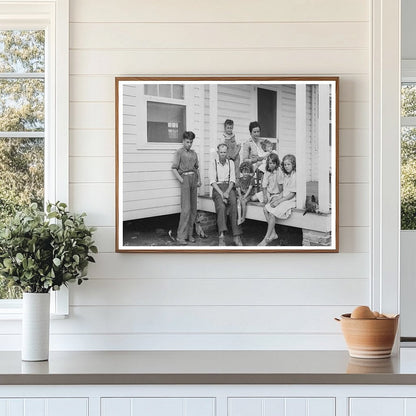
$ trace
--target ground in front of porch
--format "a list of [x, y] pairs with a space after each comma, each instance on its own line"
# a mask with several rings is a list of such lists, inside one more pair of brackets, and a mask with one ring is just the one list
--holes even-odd
[[[161, 216], [124, 222], [124, 246], [159, 246], [172, 247], [178, 245], [175, 240], [177, 227], [179, 220], [179, 214], [173, 214], [171, 215]], [[247, 220], [243, 225], [243, 234], [242, 238], [244, 246], [257, 246], [264, 236], [267, 228], [267, 223], [262, 221], [252, 220]], [[277, 224], [276, 230], [280, 238], [269, 245], [282, 246], [302, 246], [302, 229]], [[217, 231], [212, 228], [204, 230], [208, 237], [206, 238], [200, 238], [194, 233], [197, 242], [187, 245], [191, 248], [197, 246], [218, 246], [218, 236]], [[230, 246], [234, 245], [232, 238], [229, 234], [226, 237], [226, 245]]]

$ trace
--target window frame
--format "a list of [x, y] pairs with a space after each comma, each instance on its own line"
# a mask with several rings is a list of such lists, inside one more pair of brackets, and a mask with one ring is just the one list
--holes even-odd
[[176, 149], [182, 141], [176, 142], [149, 142], [147, 136], [147, 104], [149, 101], [158, 103], [167, 104], [180, 105], [185, 107], [185, 115], [186, 119], [185, 132], [188, 128], [187, 126], [192, 125], [190, 106], [191, 102], [190, 101], [189, 85], [186, 83], [179, 83], [181, 82], [174, 83], [171, 81], [160, 81], [148, 82], [148, 84], [168, 84], [183, 85], [184, 89], [184, 98], [180, 99], [165, 97], [144, 94], [144, 85], [137, 85], [137, 105], [136, 103], [138, 123], [137, 121], [137, 149]]
[[[44, 133], [45, 147], [45, 201], [58, 201], [67, 202], [69, 198], [69, 41], [69, 0], [48, 0], [44, 1], [34, 0], [0, 0], [0, 30], [45, 30], [45, 129]], [[69, 311], [69, 299], [67, 287], [62, 287], [60, 291], [51, 291], [51, 314], [56, 315], [67, 315]], [[0, 300], [0, 319], [7, 319], [20, 318], [22, 312], [21, 307], [21, 301]]]
[[[407, 83], [411, 83], [416, 85], [416, 60], [402, 60], [401, 86]], [[400, 141], [403, 127], [416, 128], [416, 116], [400, 116]], [[400, 228], [400, 232], [411, 232], [415, 234], [416, 230], [404, 230]], [[403, 167], [400, 165], [400, 169]]]

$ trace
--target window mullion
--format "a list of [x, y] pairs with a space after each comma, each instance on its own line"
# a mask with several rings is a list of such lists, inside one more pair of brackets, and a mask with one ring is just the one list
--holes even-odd
[[17, 73], [0, 73], [0, 79], [45, 79], [45, 73], [20, 73], [15, 72]]
[[0, 138], [45, 138], [45, 132], [43, 131], [35, 131], [15, 132], [11, 132], [5, 131], [7, 132], [0, 132]]

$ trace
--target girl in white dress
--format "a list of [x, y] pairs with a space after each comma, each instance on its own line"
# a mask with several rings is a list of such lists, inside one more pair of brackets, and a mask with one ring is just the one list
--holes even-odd
[[294, 155], [288, 154], [282, 159], [283, 183], [283, 192], [275, 197], [271, 198], [270, 202], [266, 204], [263, 209], [268, 225], [265, 237], [263, 239], [258, 245], [263, 246], [278, 238], [275, 228], [276, 218], [285, 219], [290, 216], [292, 208], [295, 208], [296, 204], [296, 159]]

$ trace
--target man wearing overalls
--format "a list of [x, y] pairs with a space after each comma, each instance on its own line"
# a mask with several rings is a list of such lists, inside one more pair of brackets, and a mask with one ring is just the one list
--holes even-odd
[[231, 160], [227, 159], [227, 145], [222, 143], [217, 146], [218, 160], [215, 158], [211, 172], [210, 183], [213, 188], [212, 198], [214, 202], [217, 216], [217, 223], [219, 235], [219, 246], [225, 246], [224, 232], [227, 231], [227, 208], [229, 211], [234, 244], [238, 246], [242, 246], [241, 235], [242, 233], [241, 228], [237, 223], [237, 200], [234, 185], [236, 180], [234, 162]]

